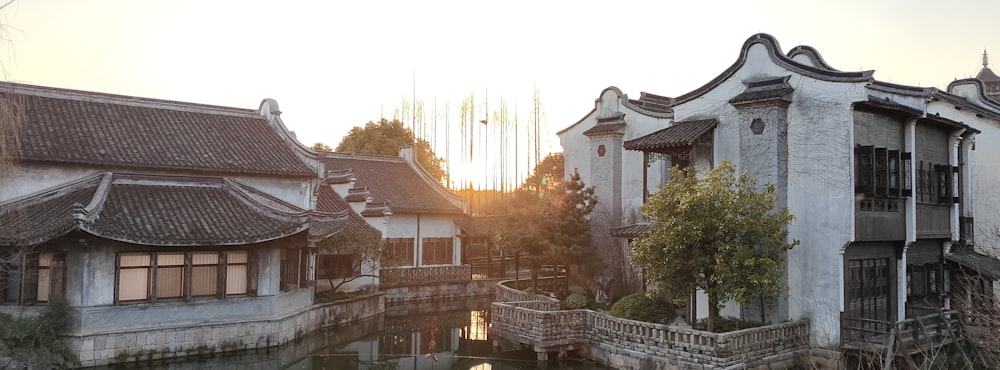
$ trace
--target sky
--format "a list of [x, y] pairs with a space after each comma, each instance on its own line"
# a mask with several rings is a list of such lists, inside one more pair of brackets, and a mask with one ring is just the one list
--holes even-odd
[[[641, 91], [675, 97], [705, 84], [734, 62], [744, 41], [760, 31], [775, 36], [785, 52], [796, 45], [813, 45], [832, 67], [848, 71], [875, 69], [875, 79], [902, 84], [944, 88], [954, 79], [974, 76], [980, 70], [984, 48], [1000, 64], [1000, 1], [854, 1], [482, 1], [235, 1], [15, 0], [0, 12], [5, 35], [0, 54], [7, 80], [30, 84], [255, 109], [265, 97], [278, 101], [284, 122], [306, 146], [320, 141], [334, 147], [350, 128], [384, 117], [392, 119], [399, 106], [421, 100], [439, 127], [457, 125], [460, 102], [470, 94], [496, 111], [502, 98], [520, 125], [527, 125], [533, 94], [537, 89], [543, 110], [541, 152], [561, 151], [555, 133], [587, 115], [602, 89], [614, 85], [635, 99]], [[455, 140], [432, 139], [436, 152], [457, 165], [463, 161]], [[476, 115], [494, 120], [481, 111]]]

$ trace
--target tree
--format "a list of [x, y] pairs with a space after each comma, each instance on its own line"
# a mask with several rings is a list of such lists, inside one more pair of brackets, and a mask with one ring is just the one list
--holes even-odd
[[537, 278], [543, 262], [547, 259], [548, 245], [546, 236], [550, 219], [546, 201], [531, 192], [522, 190], [514, 193], [509, 203], [509, 209], [499, 226], [497, 243], [505, 253], [518, 256], [520, 262], [524, 263], [529, 267], [531, 274], [532, 287], [537, 288]]
[[[338, 268], [349, 273], [338, 276], [332, 272], [328, 272], [327, 277], [332, 292], [337, 292], [340, 287], [361, 277], [378, 277], [374, 272], [378, 270], [382, 255], [381, 233], [376, 230], [369, 230], [349, 228], [317, 243], [317, 247], [321, 250], [323, 255], [338, 255], [343, 257], [342, 261], [346, 261], [347, 265], [331, 266], [329, 268]], [[340, 282], [335, 282], [337, 278]]]
[[775, 209], [776, 191], [772, 183], [761, 186], [747, 172], [737, 177], [733, 165], [724, 161], [717, 167], [706, 172], [703, 178], [698, 177], [693, 167], [683, 170], [672, 167], [670, 181], [651, 197], [641, 210], [651, 221], [649, 233], [634, 239], [632, 261], [645, 269], [647, 280], [656, 283], [657, 288], [685, 294], [701, 289], [708, 296], [709, 308], [708, 330], [714, 330], [722, 303], [730, 299], [743, 303], [763, 298], [775, 298], [784, 292], [781, 265], [784, 253], [797, 245], [798, 241], [788, 241], [787, 227], [794, 218], [785, 207]]
[[553, 213], [550, 218], [550, 228], [547, 233], [550, 241], [550, 252], [555, 260], [567, 266], [570, 278], [578, 283], [588, 283], [592, 281], [592, 275], [603, 267], [602, 261], [598, 256], [595, 248], [591, 242], [590, 225], [589, 216], [597, 204], [597, 200], [593, 187], [586, 187], [579, 174], [575, 169], [567, 181], [562, 182], [563, 192], [551, 198], [551, 208]]
[[317, 151], [324, 151], [329, 152], [334, 150], [329, 146], [321, 142], [316, 142], [311, 148], [312, 150]]
[[561, 187], [564, 179], [565, 167], [564, 153], [558, 152], [548, 154], [534, 169], [532, 175], [526, 178], [522, 187], [527, 190], [542, 192], [548, 192]]
[[[559, 187], [543, 187], [537, 191], [526, 185], [519, 191], [515, 193], [509, 204], [509, 209], [499, 228], [499, 244], [505, 252], [525, 255], [525, 260], [532, 272], [533, 287], [541, 265], [547, 263], [567, 265], [571, 279], [579, 283], [588, 281], [587, 275], [601, 268], [601, 261], [591, 243], [589, 216], [597, 202], [593, 187], [586, 188], [578, 172], [574, 171], [568, 181], [558, 181]], [[534, 178], [546, 178], [542, 175], [549, 167], [535, 167]]]
[[422, 139], [416, 139], [411, 129], [405, 127], [402, 121], [395, 119], [390, 121], [383, 118], [376, 122], [368, 122], [364, 127], [353, 127], [336, 148], [336, 152], [393, 156], [398, 156], [400, 147], [407, 144], [415, 144], [416, 160], [431, 177], [440, 182], [444, 179], [446, 174], [443, 168], [444, 159], [437, 157], [426, 140]]

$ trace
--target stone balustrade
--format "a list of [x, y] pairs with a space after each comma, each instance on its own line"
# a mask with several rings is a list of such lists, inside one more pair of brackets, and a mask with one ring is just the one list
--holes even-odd
[[493, 305], [491, 334], [512, 341], [533, 346], [543, 359], [541, 352], [574, 349], [589, 346], [591, 355], [599, 361], [609, 363], [611, 357], [627, 357], [640, 361], [649, 360], [661, 363], [699, 365], [705, 368], [728, 368], [738, 365], [750, 368], [765, 365], [771, 362], [789, 360], [792, 355], [809, 349], [809, 321], [802, 320], [724, 333], [716, 333], [680, 327], [624, 319], [589, 310], [559, 310], [559, 302], [544, 296], [515, 291], [501, 283], [497, 285], [497, 298]]
[[383, 268], [380, 272], [381, 285], [396, 285], [419, 284], [447, 282], [464, 282], [472, 280], [471, 265], [449, 265], [447, 266], [410, 267]]

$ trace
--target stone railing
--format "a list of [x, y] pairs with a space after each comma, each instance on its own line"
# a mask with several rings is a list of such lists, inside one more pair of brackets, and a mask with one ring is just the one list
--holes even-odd
[[419, 284], [449, 282], [464, 282], [471, 281], [471, 266], [467, 265], [459, 265], [455, 266], [406, 267], [400, 268], [384, 268], [380, 270], [381, 285], [398, 285]]
[[596, 343], [602, 343], [628, 350], [642, 352], [658, 357], [723, 368], [738, 364], [754, 365], [766, 357], [807, 349], [809, 342], [809, 323], [805, 320], [789, 322], [723, 333], [716, 333], [675, 326], [650, 323], [619, 318], [593, 311], [588, 320], [588, 339]]
[[585, 345], [601, 347], [600, 353], [612, 353], [616, 355], [638, 357], [656, 362], [701, 365], [707, 368], [727, 368], [741, 363], [749, 368], [766, 364], [780, 355], [790, 355], [809, 348], [809, 321], [803, 320], [723, 333], [709, 332], [680, 327], [624, 319], [589, 310], [559, 310], [558, 302], [547, 297], [515, 291], [498, 283], [497, 302], [493, 303], [491, 334], [534, 347], [536, 351], [556, 351]]
[[[558, 310], [560, 307], [560, 301], [554, 298], [542, 295], [530, 293], [510, 287], [516, 282], [513, 280], [505, 280], [495, 285], [495, 301], [504, 302], [520, 302], [522, 303], [531, 302], [540, 304], [542, 308], [531, 308], [533, 309], [549, 311], [550, 310]], [[539, 285], [541, 286], [543, 281], [556, 280], [565, 280], [565, 278], [539, 278]], [[558, 284], [558, 282], [548, 283], [551, 284]]]

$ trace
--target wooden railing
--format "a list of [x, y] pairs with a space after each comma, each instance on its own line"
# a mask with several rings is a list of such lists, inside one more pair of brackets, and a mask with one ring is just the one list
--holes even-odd
[[491, 333], [512, 341], [531, 345], [537, 349], [554, 349], [560, 346], [589, 345], [599, 344], [614, 347], [624, 351], [637, 351], [669, 361], [677, 361], [723, 368], [741, 364], [757, 366], [767, 357], [807, 349], [809, 344], [809, 321], [803, 320], [724, 333], [707, 332], [688, 328], [623, 319], [590, 310], [559, 310], [558, 301], [544, 296], [520, 292], [498, 283], [496, 300], [493, 304]]
[[958, 331], [960, 327], [960, 320], [958, 311], [939, 311], [939, 312], [894, 322], [845, 317], [841, 317], [841, 345], [844, 349], [871, 351], [887, 353], [902, 353], [901, 350], [911, 354], [917, 352], [930, 350], [949, 344], [961, 335]]
[[395, 285], [418, 284], [445, 282], [456, 282], [471, 281], [471, 267], [468, 265], [458, 265], [456, 266], [441, 266], [419, 267], [391, 268], [384, 268], [380, 270], [381, 285]]
[[472, 269], [472, 274], [474, 278], [502, 278], [514, 273], [517, 264], [515, 258], [511, 256], [496, 256], [492, 257], [475, 257], [469, 259], [469, 263]]

